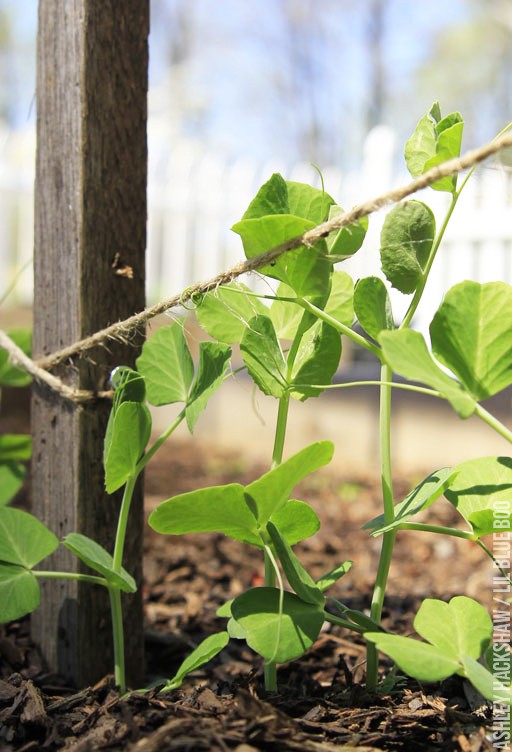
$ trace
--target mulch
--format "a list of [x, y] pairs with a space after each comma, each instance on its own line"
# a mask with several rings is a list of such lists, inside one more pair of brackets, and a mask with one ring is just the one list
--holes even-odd
[[[489, 739], [490, 706], [458, 676], [436, 686], [423, 686], [402, 676], [384, 686], [380, 694], [369, 694], [364, 687], [364, 645], [358, 637], [328, 623], [313, 648], [302, 658], [278, 668], [279, 693], [264, 696], [261, 660], [241, 642], [234, 641], [212, 662], [194, 673], [179, 690], [163, 694], [153, 690], [120, 697], [108, 675], [95, 686], [78, 689], [66, 686], [46, 670], [29, 635], [29, 618], [0, 628], [0, 752], [39, 750], [126, 750], [130, 752], [197, 751], [201, 750], [247, 752], [262, 750], [314, 752], [396, 750], [479, 752], [494, 749]], [[262, 581], [261, 553], [218, 535], [192, 535], [170, 540], [147, 529], [144, 588], [147, 683], [173, 675], [180, 662], [201, 639], [225, 625], [214, 613], [220, 604]], [[379, 513], [380, 488], [373, 477], [356, 477], [324, 469], [302, 484], [296, 496], [310, 502], [322, 520], [321, 532], [295, 549], [314, 577], [348, 558], [354, 561], [353, 569], [338, 584], [332, 593], [353, 608], [368, 609], [380, 544], [361, 530], [361, 525]], [[383, 624], [399, 634], [412, 633], [412, 619], [423, 598], [465, 594], [491, 605], [490, 568], [480, 548], [459, 539], [405, 532], [398, 535]], [[171, 443], [158, 454], [146, 473], [147, 513], [166, 497], [197, 487], [233, 481], [248, 482], [268, 468], [248, 463], [240, 456], [194, 442]], [[448, 503], [439, 503], [429, 510], [429, 520], [452, 525], [458, 518]], [[419, 478], [397, 482], [397, 497]], [[389, 664], [382, 660], [383, 674], [389, 674]]]

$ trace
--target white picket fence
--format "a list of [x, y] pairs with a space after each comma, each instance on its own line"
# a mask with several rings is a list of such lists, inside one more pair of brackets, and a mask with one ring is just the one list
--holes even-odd
[[[199, 143], [182, 141], [172, 144], [166, 130], [150, 122], [149, 145], [147, 296], [149, 303], [177, 293], [195, 282], [208, 279], [243, 258], [240, 238], [228, 229], [239, 219], [258, 188], [276, 170], [288, 179], [319, 184], [319, 178], [312, 165], [258, 164], [248, 159], [229, 161], [204, 149]], [[425, 292], [425, 303], [415, 325], [424, 330], [444, 293], [456, 281], [468, 278], [483, 281], [499, 279], [512, 283], [512, 176], [504, 171], [483, 168], [468, 184], [450, 224], [445, 240]], [[15, 280], [9, 303], [30, 305], [32, 298], [33, 192], [35, 141], [33, 131], [11, 132], [0, 128], [0, 297]], [[375, 196], [409, 179], [405, 172], [394, 174], [396, 140], [388, 128], [381, 126], [370, 133], [366, 141], [363, 164], [356, 174], [344, 174], [337, 166], [323, 169], [326, 190], [345, 208]], [[354, 279], [371, 274], [381, 275], [378, 253], [380, 230], [384, 216], [382, 212], [371, 218], [368, 236], [362, 250], [342, 266]], [[440, 219], [446, 205], [446, 195], [430, 190], [423, 196]], [[408, 301], [393, 295], [396, 317], [401, 314]]]

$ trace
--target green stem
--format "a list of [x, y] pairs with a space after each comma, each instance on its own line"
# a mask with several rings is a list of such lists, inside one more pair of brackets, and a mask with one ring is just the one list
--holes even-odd
[[512, 585], [512, 579], [509, 573], [501, 566], [491, 550], [485, 545], [481, 539], [477, 539], [476, 542], [493, 561], [496, 567], [503, 577], [507, 580], [510, 585]]
[[328, 612], [324, 612], [324, 619], [331, 623], [353, 631], [362, 634], [366, 631], [364, 628], [352, 622], [347, 621], [339, 617], [335, 616]]
[[474, 534], [470, 532], [448, 527], [442, 526], [419, 523], [408, 522], [400, 523], [399, 530], [414, 530], [447, 535], [473, 541], [476, 541]]
[[399, 529], [404, 529], [421, 531], [447, 535], [472, 541], [479, 545], [482, 549], [492, 560], [499, 571], [512, 586], [512, 580], [507, 572], [499, 564], [493, 553], [483, 542], [480, 538], [475, 538], [474, 533], [459, 530], [442, 526], [431, 525], [419, 523], [402, 523]]
[[[287, 391], [279, 400], [278, 412], [271, 466], [272, 469], [281, 463], [283, 454], [289, 406], [290, 395]], [[264, 666], [264, 684], [266, 692], [277, 692], [277, 668], [274, 662], [269, 661]], [[265, 586], [270, 587], [275, 587], [276, 582], [275, 561], [274, 563], [265, 548], [264, 554], [265, 576]]]
[[[132, 476], [128, 479], [125, 485], [118, 520], [113, 557], [113, 572], [121, 572], [130, 509], [136, 481], [145, 466], [168, 437], [182, 421], [185, 416], [185, 409], [180, 414], [167, 430], [163, 433], [146, 454], [139, 461]], [[124, 633], [121, 594], [120, 589], [113, 586], [108, 586], [109, 591], [111, 611], [115, 667], [115, 682], [123, 694], [126, 690], [124, 643]]]
[[475, 414], [485, 422], [498, 433], [509, 442], [512, 443], [512, 431], [505, 426], [494, 416], [477, 403], [475, 410]]
[[[380, 415], [379, 420], [380, 430], [381, 476], [384, 518], [386, 524], [393, 523], [395, 516], [393, 499], [391, 454], [391, 388], [388, 383], [392, 381], [392, 370], [387, 364], [383, 363], [381, 369], [380, 406]], [[384, 533], [380, 557], [372, 598], [370, 616], [375, 622], [380, 623], [382, 615], [382, 611], [396, 534], [396, 529]], [[367, 642], [367, 688], [373, 691], [377, 688], [378, 674], [378, 653], [375, 645]]]
[[185, 407], [173, 422], [155, 442], [139, 461], [136, 467], [136, 475], [138, 475], [166, 440], [172, 434], [185, 418], [186, 414]]
[[115, 683], [122, 695], [126, 692], [125, 659], [124, 652], [124, 636], [122, 606], [120, 589], [115, 587], [108, 587], [109, 592], [113, 635]]
[[51, 579], [66, 579], [100, 585], [108, 588], [107, 580], [98, 576], [76, 573], [48, 571], [42, 570], [31, 570], [33, 575], [38, 578]]
[[302, 306], [307, 311], [313, 314], [319, 319], [329, 324], [340, 333], [345, 335], [355, 343], [361, 346], [365, 349], [373, 353], [378, 359], [382, 361], [382, 354], [380, 348], [356, 332], [352, 329], [336, 319], [304, 298], [297, 298], [295, 302]]

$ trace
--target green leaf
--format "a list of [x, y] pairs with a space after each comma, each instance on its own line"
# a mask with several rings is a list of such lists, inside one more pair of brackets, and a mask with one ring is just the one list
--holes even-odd
[[99, 573], [112, 585], [118, 588], [124, 592], [132, 593], [136, 592], [137, 588], [135, 581], [131, 575], [123, 568], [119, 571], [114, 571], [113, 566], [113, 558], [106, 550], [95, 541], [82, 534], [76, 533], [69, 533], [63, 540], [63, 545], [88, 566], [95, 571]]
[[426, 162], [435, 155], [437, 136], [434, 121], [427, 115], [421, 118], [413, 134], [407, 141], [405, 147], [405, 160], [410, 174], [415, 178], [423, 174]]
[[353, 561], [345, 561], [327, 572], [318, 579], [316, 583], [318, 587], [323, 593], [331, 587], [340, 579], [349, 572], [352, 567]]
[[364, 525], [362, 529], [370, 529], [372, 536], [377, 536], [397, 527], [428, 507], [444, 493], [457, 473], [456, 468], [443, 468], [431, 474], [418, 485], [400, 502], [394, 506], [395, 520], [387, 525], [384, 515], [380, 515]]
[[460, 668], [460, 663], [431, 645], [411, 638], [388, 634], [380, 632], [364, 632], [365, 639], [376, 644], [377, 648], [391, 657], [402, 671], [422, 682], [431, 683], [439, 682], [456, 673]]
[[480, 537], [495, 532], [504, 532], [512, 530], [512, 511], [510, 503], [512, 492], [512, 457], [485, 457], [467, 461], [452, 468], [456, 474], [445, 493], [446, 497], [464, 518], [471, 527], [476, 537]]
[[321, 591], [307, 571], [303, 566], [282, 534], [273, 522], [269, 521], [267, 525], [267, 529], [290, 586], [301, 599], [307, 603], [323, 607], [324, 601], [324, 597]]
[[[318, 241], [313, 248], [300, 247], [283, 254], [271, 264], [260, 268], [261, 273], [286, 283], [299, 295], [305, 297], [323, 297], [328, 287], [331, 265], [327, 258], [327, 248], [324, 241]], [[247, 219], [235, 224], [232, 228], [242, 239], [245, 255], [249, 259], [302, 234], [316, 226], [314, 222], [296, 216], [280, 214], [262, 217], [258, 219]]]
[[21, 510], [3, 506], [0, 510], [0, 561], [23, 566], [29, 570], [57, 549], [59, 544], [58, 539], [48, 528], [35, 517]]
[[279, 214], [286, 214], [290, 213], [288, 199], [288, 190], [286, 182], [280, 174], [274, 173], [271, 177], [259, 190], [255, 197], [251, 202], [243, 217], [244, 220], [258, 218], [268, 215]]
[[[279, 300], [274, 300], [267, 312], [271, 319], [275, 329], [277, 338], [291, 340], [294, 338], [301, 321], [304, 314], [304, 309], [297, 303]], [[280, 283], [276, 292], [276, 296], [286, 297], [294, 299], [296, 298], [294, 291], [286, 284]]]
[[[300, 502], [288, 499], [290, 492], [297, 483], [318, 467], [327, 463], [332, 455], [332, 443], [322, 442], [306, 448], [246, 487], [236, 483], [200, 489], [176, 496], [163, 502], [150, 515], [149, 524], [157, 532], [176, 535], [188, 533], [220, 532], [233, 538], [259, 547], [263, 546], [258, 527], [265, 528], [269, 519], [282, 526], [282, 532], [291, 544], [316, 532], [318, 520], [314, 512], [305, 510]], [[249, 497], [256, 506], [259, 517], [258, 522], [245, 500]]]
[[328, 324], [318, 320], [303, 336], [295, 359], [292, 374], [292, 383], [294, 387], [292, 396], [302, 401], [310, 397], [318, 397], [324, 389], [312, 385], [329, 385], [337, 370], [341, 355], [341, 338], [339, 333]]
[[[512, 686], [507, 686], [493, 676], [493, 674], [480, 663], [469, 656], [465, 656], [463, 660], [464, 674], [475, 688], [488, 700], [497, 704], [504, 705], [512, 705]], [[510, 677], [510, 668], [508, 674]]]
[[4, 434], [0, 436], [0, 462], [23, 461], [30, 460], [32, 452], [32, 440], [30, 435], [16, 434]]
[[359, 280], [355, 288], [353, 301], [355, 313], [360, 324], [363, 328], [375, 341], [382, 330], [394, 330], [394, 323], [391, 304], [387, 289], [383, 281], [377, 277], [368, 277]]
[[144, 376], [149, 402], [155, 406], [180, 402], [186, 402], [194, 373], [193, 362], [184, 333], [184, 321], [178, 321], [173, 324], [160, 328], [144, 344], [142, 352], [136, 362], [138, 371]]
[[227, 644], [229, 640], [229, 634], [225, 631], [210, 635], [204, 639], [181, 664], [173, 678], [168, 680], [160, 692], [167, 692], [179, 688], [188, 674], [208, 662], [220, 652]]
[[148, 408], [143, 404], [135, 402], [123, 402], [115, 412], [109, 446], [105, 441], [105, 454], [104, 458], [105, 474], [105, 485], [107, 493], [111, 494], [123, 485], [135, 472], [137, 463], [144, 451], [150, 437], [151, 427], [151, 418]]
[[2, 462], [0, 464], [0, 507], [8, 503], [16, 494], [22, 486], [26, 471], [24, 466], [17, 462]]
[[469, 656], [477, 660], [485, 651], [491, 640], [493, 628], [492, 620], [486, 609], [479, 603], [472, 599], [465, 596], [454, 596], [448, 604], [440, 600], [427, 598], [423, 601], [413, 622], [416, 632], [424, 639], [429, 642], [449, 657], [461, 661], [463, 656]]
[[[449, 159], [460, 156], [463, 130], [463, 121], [460, 113], [454, 112], [442, 119], [439, 104], [435, 103], [428, 114], [421, 118], [413, 134], [407, 142], [405, 148], [405, 160], [410, 173], [413, 177], [417, 177], [433, 167]], [[450, 176], [434, 182], [431, 187], [436, 190], [454, 192], [456, 185], [456, 176]]]
[[354, 284], [352, 279], [346, 272], [340, 271], [334, 271], [331, 277], [331, 289], [329, 297], [325, 306], [325, 312], [340, 322], [348, 326], [352, 325], [354, 318], [354, 306], [353, 302], [354, 290]]
[[248, 287], [240, 283], [232, 283], [217, 288], [204, 295], [200, 303], [196, 308], [195, 313], [201, 327], [211, 336], [217, 340], [228, 344], [240, 342], [251, 318], [257, 315], [263, 315], [268, 313], [266, 306], [257, 298], [251, 295]]
[[[327, 246], [329, 254], [333, 257], [334, 263], [351, 257], [359, 250], [364, 241], [368, 227], [368, 218], [364, 217], [351, 224], [343, 227], [339, 230], [330, 234], [327, 239]], [[328, 219], [330, 220], [343, 214], [344, 210], [340, 206], [332, 205], [329, 210], [329, 214]]]
[[[440, 121], [436, 126], [436, 132], [438, 135], [436, 146], [436, 154], [425, 162], [424, 171], [427, 171], [435, 166], [453, 158], [460, 156], [464, 124], [459, 113], [453, 113]], [[445, 191], [453, 193], [456, 189], [457, 179], [457, 175], [451, 175], [443, 178], [433, 183], [431, 187], [435, 190]]]
[[235, 599], [231, 606], [233, 617], [244, 631], [248, 645], [267, 661], [283, 663], [302, 656], [312, 645], [319, 633], [324, 620], [323, 608], [305, 602], [292, 593], [284, 592], [282, 613], [280, 613], [280, 592], [276, 588], [252, 588]]
[[[31, 383], [31, 376], [22, 369], [15, 367], [10, 363], [8, 354], [6, 350], [0, 348], [0, 386], [21, 387], [26, 386]], [[30, 356], [32, 335], [30, 330], [22, 329], [17, 329], [6, 332], [10, 338], [26, 355]]]
[[236, 540], [260, 546], [262, 545], [255, 520], [246, 503], [244, 493], [244, 487], [239, 484], [226, 484], [228, 485], [204, 488], [178, 495], [163, 502], [150, 514], [149, 523], [154, 530], [161, 533], [177, 535], [188, 533], [213, 532], [221, 532]]
[[481, 283], [466, 281], [453, 286], [447, 293], [430, 326], [433, 351], [437, 358], [455, 374], [478, 402], [497, 393], [512, 383], [512, 286], [502, 282]]
[[396, 205], [386, 216], [381, 233], [381, 246], [380, 253], [383, 272], [392, 285], [403, 293], [409, 294], [415, 291], [423, 275], [435, 237], [436, 231], [435, 219], [431, 210], [423, 203], [416, 200], [409, 200]]
[[280, 398], [284, 393], [287, 386], [285, 376], [285, 361], [271, 319], [267, 316], [259, 315], [250, 320], [249, 325], [242, 339], [240, 346], [243, 359], [249, 373], [257, 385], [264, 394]]
[[422, 604], [414, 620], [414, 626], [417, 632], [430, 641], [430, 644], [399, 636], [376, 633], [365, 633], [365, 638], [377, 645], [378, 649], [391, 656], [403, 671], [421, 681], [430, 682], [440, 681], [455, 673], [465, 675], [465, 663], [468, 657], [476, 660], [484, 653], [492, 637], [492, 621], [485, 608], [473, 600], [464, 596], [456, 596], [448, 603], [435, 599], [426, 599]]
[[186, 419], [189, 430], [192, 433], [200, 415], [204, 410], [208, 401], [223, 382], [231, 354], [231, 348], [222, 343], [201, 342], [199, 348], [199, 359], [196, 377], [186, 404]]
[[7, 623], [34, 611], [40, 605], [40, 591], [38, 582], [32, 572], [21, 566], [0, 562], [0, 623]]
[[320, 529], [320, 522], [317, 514], [308, 504], [302, 501], [294, 499], [290, 499], [271, 516], [271, 520], [281, 533], [289, 545], [293, 545], [315, 534]]
[[288, 196], [288, 210], [290, 214], [312, 221], [316, 225], [320, 224], [328, 218], [331, 206], [334, 205], [334, 199], [324, 191], [313, 187], [307, 184], [291, 181], [286, 181]]
[[257, 506], [258, 514], [258, 521], [261, 527], [265, 528], [268, 522], [273, 516], [287, 501], [292, 490], [298, 483], [314, 471], [330, 462], [334, 452], [333, 442], [323, 441], [309, 445], [247, 486], [245, 490], [252, 498]]
[[378, 340], [382, 348], [385, 359], [395, 372], [410, 380], [423, 383], [435, 390], [440, 392], [443, 397], [448, 400], [460, 417], [466, 418], [473, 414], [476, 407], [475, 401], [471, 395], [464, 391], [461, 385], [450, 377], [436, 364], [428, 350], [422, 334], [413, 330], [403, 329], [404, 330], [382, 331], [379, 336]]
[[143, 376], [135, 370], [126, 366], [119, 366], [112, 371], [111, 380], [112, 386], [114, 389], [114, 394], [113, 407], [115, 412], [121, 403], [126, 401], [137, 402], [144, 402], [146, 395], [145, 382]]

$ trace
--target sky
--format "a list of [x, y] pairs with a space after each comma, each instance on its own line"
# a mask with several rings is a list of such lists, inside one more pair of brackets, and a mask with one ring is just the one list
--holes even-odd
[[[285, 0], [187, 0], [195, 18], [183, 93], [177, 98], [168, 79], [167, 60], [172, 12], [180, 0], [152, 0], [152, 19], [154, 23], [150, 38], [150, 86], [153, 92], [150, 116], [175, 118], [178, 135], [202, 139], [208, 147], [232, 156], [245, 155], [261, 160], [278, 156], [295, 160], [301, 148], [294, 140], [297, 123], [313, 109], [325, 134], [323, 154], [303, 154], [304, 158], [325, 160], [330, 151], [334, 162], [359, 154], [364, 128], [361, 111], [368, 103], [368, 51], [363, 42], [365, 31], [358, 9], [346, 12], [332, 0], [315, 0], [309, 23], [302, 54], [294, 70], [282, 13]], [[434, 40], [440, 29], [465, 17], [468, 5], [462, 0], [431, 0], [427, 3], [407, 0], [389, 0], [384, 47], [384, 63], [387, 85], [398, 103], [409, 89], [411, 78], [418, 65], [431, 54]], [[3, 61], [4, 96], [8, 96], [10, 120], [19, 128], [35, 120], [35, 43], [37, 24], [37, 0], [0, 0], [0, 7], [9, 10], [14, 50], [8, 61]], [[419, 95], [410, 107], [394, 113], [392, 100], [386, 113], [388, 124], [407, 133], [431, 103]], [[317, 69], [308, 71], [312, 86], [301, 86], [300, 64], [312, 66], [307, 45], [322, 47], [314, 63]], [[188, 110], [185, 118], [177, 114], [177, 101]], [[302, 0], [296, 0], [295, 11], [303, 4]]]

